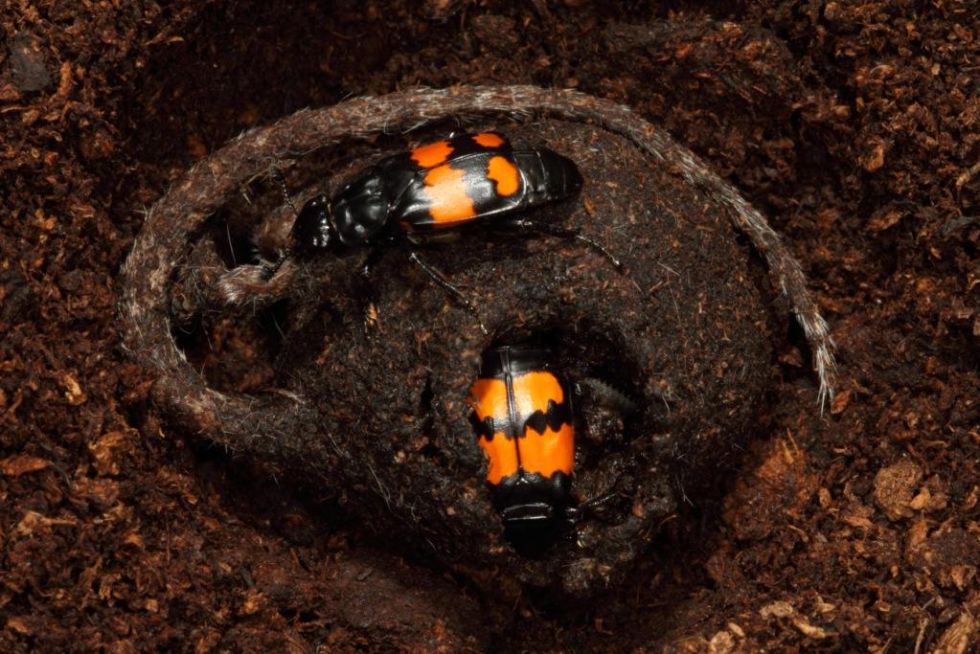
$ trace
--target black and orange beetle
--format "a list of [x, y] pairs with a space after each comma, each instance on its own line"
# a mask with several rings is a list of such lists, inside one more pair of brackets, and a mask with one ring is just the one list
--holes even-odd
[[[619, 268], [619, 262], [595, 242], [570, 229], [526, 219], [524, 211], [572, 197], [581, 189], [583, 181], [575, 162], [547, 148], [514, 149], [504, 135], [493, 131], [458, 135], [416, 147], [408, 152], [388, 157], [371, 166], [329, 199], [325, 194], [308, 201], [299, 213], [292, 230], [293, 252], [302, 255], [400, 243], [419, 244], [452, 230], [493, 219], [494, 224], [531, 232], [574, 238], [596, 248]], [[464, 303], [470, 305], [439, 271], [425, 264], [413, 249], [409, 257], [438, 283]]]
[[484, 355], [480, 375], [471, 388], [469, 401], [473, 409], [471, 417], [478, 443], [487, 458], [487, 481], [494, 505], [500, 514], [507, 530], [528, 534], [552, 531], [570, 517], [571, 489], [575, 450], [575, 434], [570, 383], [552, 366], [550, 350], [532, 346], [499, 346], [489, 349]]
[[491, 131], [457, 136], [419, 146], [408, 152], [386, 158], [367, 169], [330, 199], [322, 195], [310, 200], [299, 213], [293, 229], [294, 247], [299, 253], [365, 246], [404, 234], [411, 239], [433, 231], [456, 228], [471, 222], [514, 213], [570, 197], [582, 187], [582, 179], [574, 162], [546, 148], [514, 150], [503, 135]]

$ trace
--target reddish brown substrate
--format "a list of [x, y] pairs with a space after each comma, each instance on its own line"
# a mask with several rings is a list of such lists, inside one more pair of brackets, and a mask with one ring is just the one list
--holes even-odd
[[[864, 650], [964, 652], [978, 647], [980, 500], [978, 250], [978, 16], [974, 3], [711, 1], [696, 10], [589, 2], [535, 3], [522, 14], [513, 3], [336, 3], [330, 12], [311, 3], [136, 2], [110, 6], [57, 2], [11, 5], [0, 14], [0, 143], [2, 234], [0, 249], [0, 649], [8, 651], [201, 649], [317, 651], [497, 648], [718, 651]], [[419, 85], [444, 86], [455, 83], [528, 83], [577, 89], [628, 105], [696, 152], [765, 214], [802, 262], [839, 348], [840, 394], [825, 420], [814, 411], [815, 386], [802, 336], [776, 337], [777, 369], [746, 452], [699, 504], [665, 525], [625, 586], [574, 614], [533, 592], [522, 595], [512, 623], [500, 622], [514, 606], [488, 611], [465, 574], [449, 578], [414, 561], [393, 563], [401, 545], [370, 538], [343, 508], [345, 497], [321, 498], [161, 423], [149, 404], [150, 370], [123, 356], [116, 318], [117, 274], [150, 205], [196, 161], [245, 129], [270, 123], [296, 110]], [[252, 370], [254, 345], [231, 334], [215, 346]], [[223, 379], [255, 389], [268, 381], [257, 377]]]

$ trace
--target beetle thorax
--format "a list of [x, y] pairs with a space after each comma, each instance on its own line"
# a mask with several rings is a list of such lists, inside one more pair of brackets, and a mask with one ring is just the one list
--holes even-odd
[[355, 181], [343, 189], [332, 201], [331, 213], [341, 243], [347, 246], [367, 245], [383, 232], [388, 222], [391, 204], [383, 178], [375, 175], [367, 175]]

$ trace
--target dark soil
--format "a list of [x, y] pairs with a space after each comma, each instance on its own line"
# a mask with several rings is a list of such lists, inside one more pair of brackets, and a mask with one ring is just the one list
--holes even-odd
[[[288, 3], [232, 2], [6, 4], [0, 15], [0, 154], [3, 220], [0, 247], [0, 648], [4, 651], [340, 651], [430, 650], [781, 651], [977, 651], [980, 646], [980, 226], [976, 196], [980, 185], [980, 14], [971, 2], [666, 3], [509, 3], [442, 0], [423, 3]], [[715, 318], [730, 309], [739, 329], [717, 342], [665, 318], [661, 324], [599, 324], [565, 331], [563, 357], [573, 369], [587, 340], [608, 335], [593, 363], [636, 394], [649, 397], [647, 370], [662, 362], [664, 378], [684, 391], [701, 383], [679, 360], [753, 362], [741, 394], [727, 395], [723, 373], [700, 412], [678, 410], [683, 434], [722, 433], [719, 447], [692, 448], [684, 484], [631, 470], [625, 488], [687, 488], [601, 590], [589, 574], [559, 593], [548, 583], [527, 583], [533, 570], [562, 578], [547, 562], [533, 569], [492, 546], [500, 531], [481, 499], [478, 458], [446, 453], [465, 423], [463, 410], [439, 403], [464, 391], [477, 364], [428, 371], [450, 351], [478, 351], [487, 345], [470, 316], [392, 253], [383, 260], [376, 305], [381, 337], [363, 323], [364, 305], [335, 307], [336, 324], [269, 311], [245, 334], [239, 322], [195, 314], [194, 293], [174, 299], [184, 350], [218, 388], [247, 392], [274, 384], [323, 392], [318, 419], [364, 430], [367, 439], [431, 401], [438, 408], [427, 424], [397, 423], [398, 435], [433, 434], [403, 469], [381, 470], [385, 481], [416, 493], [422, 485], [404, 471], [431, 470], [444, 486], [395, 502], [394, 514], [420, 506], [424, 528], [395, 528], [361, 468], [338, 471], [329, 456], [268, 460], [212, 444], [152, 402], [152, 367], [120, 348], [118, 275], [149, 208], [191, 165], [246, 129], [268, 124], [305, 107], [420, 85], [440, 87], [458, 83], [566, 86], [626, 104], [694, 150], [768, 216], [803, 264], [838, 346], [839, 394], [821, 417], [806, 341], [784, 317], [744, 240], [690, 226], [671, 265], [714, 278], [711, 265], [737, 264], [741, 282], [708, 298]], [[547, 242], [511, 243], [432, 253], [433, 262], [470, 288], [492, 288], [493, 331], [555, 329], [562, 305], [543, 305], [526, 315], [513, 308], [529, 289], [495, 284], [489, 267], [531, 261], [541, 279], [556, 265], [583, 267], [550, 289], [587, 315], [626, 286], [593, 252]], [[320, 344], [340, 324], [353, 352], [376, 357], [379, 339], [400, 339], [384, 375], [412, 381], [384, 388], [388, 413], [334, 416]], [[581, 151], [590, 178], [619, 179], [633, 191], [648, 181], [624, 159], [610, 165]], [[526, 134], [569, 148], [605, 136], [531, 123]], [[231, 242], [224, 255], [239, 256], [247, 239], [233, 222], [215, 224], [211, 242]], [[644, 354], [644, 333], [672, 335], [673, 357]], [[600, 489], [609, 474], [585, 465], [582, 492]], [[700, 300], [696, 282], [674, 299], [692, 315]], [[597, 216], [615, 214], [615, 193], [598, 193]], [[466, 344], [437, 336], [468, 320]], [[619, 429], [657, 431], [649, 408], [640, 422]], [[408, 338], [429, 329], [431, 345], [406, 349]], [[338, 156], [346, 164], [370, 153], [364, 148]], [[623, 467], [649, 454], [626, 448]], [[407, 306], [398, 294], [408, 287], [419, 304]]]

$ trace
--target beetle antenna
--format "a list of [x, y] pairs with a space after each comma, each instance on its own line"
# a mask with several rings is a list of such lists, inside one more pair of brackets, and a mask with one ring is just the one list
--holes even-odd
[[282, 170], [276, 166], [271, 167], [271, 176], [276, 181], [280, 188], [281, 193], [285, 202], [290, 208], [295, 215], [298, 212], [290, 197], [289, 190]]

